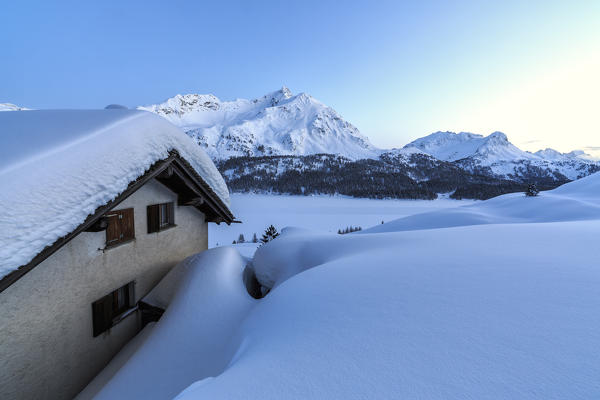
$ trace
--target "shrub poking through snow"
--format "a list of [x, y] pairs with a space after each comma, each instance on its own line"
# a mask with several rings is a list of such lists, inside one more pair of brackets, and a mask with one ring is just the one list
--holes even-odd
[[270, 225], [265, 231], [263, 234], [262, 238], [260, 240], [263, 244], [267, 243], [279, 236], [279, 233], [276, 228], [272, 225]]
[[527, 195], [525, 196], [532, 197], [536, 196], [539, 194], [539, 190], [536, 186], [536, 185], [532, 183], [533, 184], [529, 184], [527, 189], [525, 193]]

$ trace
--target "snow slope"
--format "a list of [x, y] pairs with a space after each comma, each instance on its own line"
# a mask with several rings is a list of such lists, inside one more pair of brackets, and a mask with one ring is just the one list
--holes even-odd
[[22, 107], [9, 103], [0, 103], [0, 111], [16, 111], [29, 110], [28, 108]]
[[256, 301], [248, 295], [242, 281], [242, 274], [245, 262], [236, 251], [230, 248], [223, 247], [206, 251], [189, 258], [177, 267], [183, 270], [178, 291], [164, 314], [148, 335], [138, 351], [130, 357], [106, 385], [99, 390], [94, 380], [79, 398], [85, 399], [87, 392], [95, 391], [95, 399], [171, 399], [195, 380], [220, 374], [227, 366], [235, 352], [236, 346], [230, 343], [231, 336]]
[[411, 230], [444, 228], [469, 225], [537, 222], [552, 222], [586, 220], [595, 220], [600, 219], [600, 173], [596, 173], [587, 177], [565, 184], [554, 190], [541, 192], [538, 197], [527, 197], [522, 193], [512, 193], [462, 207], [451, 208], [413, 215], [370, 228], [361, 232], [361, 234]]
[[168, 157], [170, 150], [177, 150], [229, 207], [229, 194], [223, 179], [208, 156], [186, 135], [170, 123], [150, 113], [130, 110], [47, 111], [0, 112], [0, 130], [3, 144], [0, 148], [0, 256], [0, 278], [28, 262], [45, 247], [72, 231], [100, 206], [117, 197], [130, 183], [143, 174], [154, 162]]
[[[214, 249], [193, 261], [191, 279], [184, 280], [166, 314], [140, 349], [104, 388], [99, 399], [124, 396], [152, 399], [167, 398], [179, 388], [187, 386], [176, 398], [182, 400], [213, 398], [275, 399], [337, 398], [350, 399], [414, 398], [437, 399], [591, 399], [600, 397], [600, 297], [597, 289], [600, 284], [600, 250], [596, 244], [600, 217], [590, 213], [590, 205], [600, 198], [600, 173], [553, 191], [554, 201], [563, 201], [561, 222], [552, 222], [555, 208], [533, 218], [536, 222], [512, 221], [517, 212], [500, 219], [508, 209], [491, 200], [464, 208], [496, 214], [497, 223], [418, 230], [399, 230], [390, 222], [385, 232], [341, 235], [312, 232], [304, 229], [287, 229], [281, 237], [259, 248], [252, 262], [260, 281], [274, 289], [263, 299], [249, 303], [239, 297], [241, 264], [232, 248]], [[539, 207], [553, 207], [545, 192], [539, 198], [513, 198], [510, 209], [530, 210], [531, 202], [539, 201]], [[184, 362], [174, 362], [183, 353]], [[440, 216], [428, 212], [430, 220]]]
[[191, 94], [174, 96], [163, 103], [138, 108], [156, 113], [184, 130], [202, 145], [213, 159], [224, 159], [233, 156], [288, 155], [302, 155], [322, 153], [330, 153], [341, 154], [352, 159], [376, 157], [379, 152], [354, 126], [342, 119], [336, 111], [303, 92], [295, 96], [284, 86], [282, 89], [253, 100], [239, 99], [232, 101], [222, 101], [213, 95]]
[[591, 399], [600, 396], [600, 343], [597, 287], [600, 282], [597, 260], [600, 255], [593, 237], [600, 227], [598, 221], [492, 225], [422, 231], [336, 237], [306, 235], [277, 240], [258, 250], [265, 253], [279, 253], [278, 261], [283, 267], [296, 261], [314, 263], [314, 267], [283, 281], [251, 312], [236, 335], [243, 343], [225, 373], [190, 386], [178, 399], [228, 398], [275, 399], [284, 397], [293, 399], [314, 398], [375, 399], [387, 398], [464, 399]]

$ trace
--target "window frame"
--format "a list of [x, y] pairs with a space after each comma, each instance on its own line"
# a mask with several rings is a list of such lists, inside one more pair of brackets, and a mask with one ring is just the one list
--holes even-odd
[[[114, 290], [92, 303], [92, 329], [93, 337], [96, 337], [109, 330], [120, 322], [138, 308], [135, 304], [135, 281], [131, 281], [126, 284]], [[123, 305], [119, 307], [121, 297], [123, 301]]]
[[160, 232], [171, 228], [177, 226], [175, 223], [175, 202], [166, 202], [162, 203], [152, 204], [147, 206], [147, 232], [148, 234]]

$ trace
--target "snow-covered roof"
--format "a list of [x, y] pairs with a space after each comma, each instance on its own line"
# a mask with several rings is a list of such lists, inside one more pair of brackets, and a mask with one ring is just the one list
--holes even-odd
[[32, 260], [39, 252], [76, 228], [99, 207], [114, 199], [156, 162], [168, 158], [171, 151], [176, 150], [210, 187], [226, 206], [230, 206], [228, 189], [223, 179], [211, 160], [197, 144], [179, 129], [162, 118], [148, 112], [134, 110], [110, 109], [106, 110], [59, 110], [25, 111], [0, 113], [0, 131], [2, 143], [0, 147], [0, 255], [0, 278]]

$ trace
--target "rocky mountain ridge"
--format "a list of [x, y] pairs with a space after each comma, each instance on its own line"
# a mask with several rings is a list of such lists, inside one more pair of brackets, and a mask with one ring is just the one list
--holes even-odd
[[377, 157], [379, 151], [353, 125], [346, 121], [334, 110], [304, 92], [294, 96], [288, 88], [283, 88], [256, 99], [238, 99], [231, 101], [221, 101], [216, 96], [196, 94], [178, 95], [162, 103], [138, 108], [152, 112], [162, 116], [185, 131], [203, 147], [213, 159], [219, 160], [237, 156], [306, 155], [322, 153], [339, 154], [352, 159], [370, 158]]

